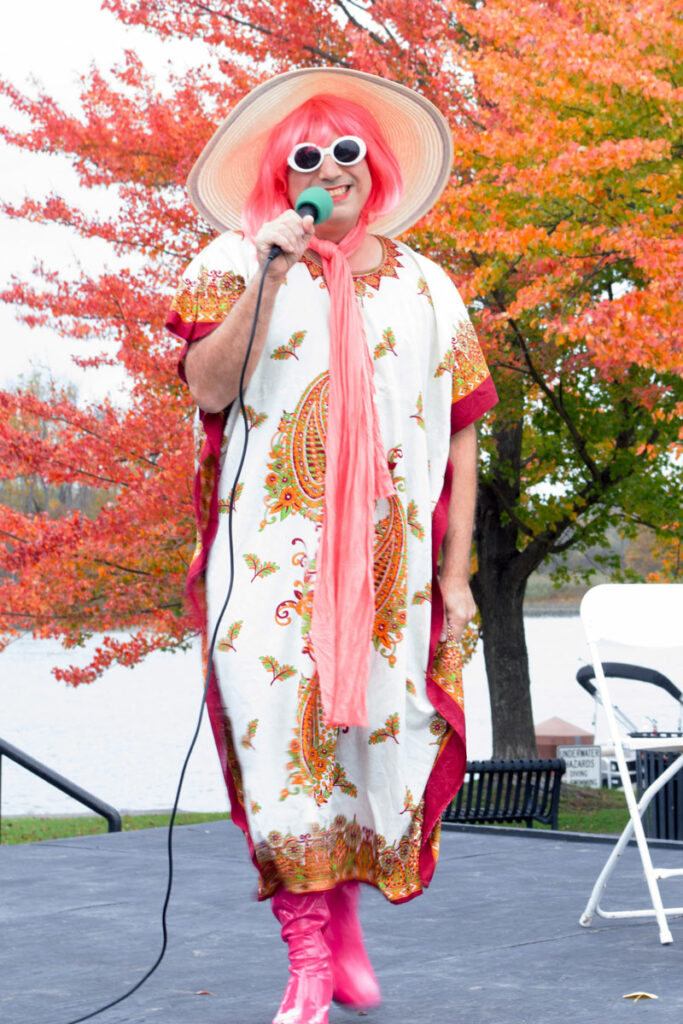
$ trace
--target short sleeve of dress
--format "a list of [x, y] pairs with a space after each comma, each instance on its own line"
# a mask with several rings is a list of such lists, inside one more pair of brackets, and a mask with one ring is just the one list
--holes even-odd
[[450, 348], [445, 352], [437, 370], [442, 367], [452, 372], [451, 435], [474, 422], [497, 403], [498, 398], [494, 384], [470, 318], [457, 290], [453, 288], [455, 296]]
[[187, 267], [172, 300], [165, 327], [184, 343], [178, 362], [178, 373], [185, 381], [184, 362], [189, 346], [212, 332], [225, 318], [234, 304], [244, 291], [247, 281], [253, 272], [253, 257], [251, 248], [237, 232], [227, 232], [210, 243]]
[[437, 346], [434, 353], [435, 365], [433, 376], [437, 379], [447, 374], [451, 375], [451, 434], [455, 434], [474, 422], [497, 403], [498, 396], [485, 359], [466, 308], [453, 282], [439, 266], [420, 255], [418, 259], [427, 282], [435, 313]]

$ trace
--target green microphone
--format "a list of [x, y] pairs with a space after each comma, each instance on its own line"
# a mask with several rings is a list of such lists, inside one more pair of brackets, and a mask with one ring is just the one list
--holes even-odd
[[[332, 214], [334, 205], [331, 197], [325, 188], [314, 186], [306, 189], [300, 194], [296, 202], [295, 209], [302, 218], [308, 215], [312, 216], [315, 224], [325, 221]], [[282, 249], [277, 245], [273, 245], [268, 256], [268, 265], [278, 256], [282, 254]]]
[[295, 205], [296, 210], [302, 218], [308, 215], [312, 216], [315, 224], [321, 223], [330, 217], [333, 211], [333, 201], [327, 190], [321, 187], [314, 186], [304, 190], [299, 196]]

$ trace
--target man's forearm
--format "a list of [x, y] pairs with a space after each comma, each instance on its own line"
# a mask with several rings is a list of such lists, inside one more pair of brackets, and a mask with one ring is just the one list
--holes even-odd
[[451, 438], [449, 457], [453, 468], [452, 488], [450, 500], [447, 532], [444, 540], [441, 577], [468, 581], [470, 574], [470, 556], [476, 499], [477, 477], [477, 438], [475, 425], [471, 424]]
[[[260, 275], [251, 281], [224, 321], [198, 343], [191, 345], [185, 360], [185, 373], [192, 397], [198, 406], [206, 412], [219, 412], [232, 402], [238, 393], [240, 377], [254, 318]], [[281, 276], [268, 273], [264, 285], [261, 306], [253, 344], [245, 375], [245, 382], [249, 380], [257, 365], [263, 350], [277, 293], [281, 283]]]
[[452, 487], [449, 505], [448, 525], [443, 545], [440, 583], [444, 606], [444, 621], [440, 639], [445, 640], [449, 634], [454, 639], [459, 639], [467, 623], [477, 611], [469, 586], [471, 545], [476, 501], [477, 475], [477, 438], [475, 425], [471, 424], [451, 438], [449, 456], [453, 469]]

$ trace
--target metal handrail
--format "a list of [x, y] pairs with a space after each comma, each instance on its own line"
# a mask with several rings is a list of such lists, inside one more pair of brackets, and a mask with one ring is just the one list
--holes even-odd
[[30, 772], [89, 808], [108, 821], [108, 832], [120, 832], [122, 828], [121, 816], [115, 808], [30, 756], [0, 737], [0, 843], [2, 836], [1, 830], [2, 822], [1, 812], [2, 780], [2, 756], [5, 756]]

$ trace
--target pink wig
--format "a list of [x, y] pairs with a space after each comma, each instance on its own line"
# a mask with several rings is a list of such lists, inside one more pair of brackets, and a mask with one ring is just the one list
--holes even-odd
[[246, 235], [253, 239], [263, 223], [276, 217], [291, 206], [287, 197], [288, 156], [296, 143], [307, 141], [323, 146], [328, 144], [330, 136], [355, 135], [363, 139], [367, 147], [367, 162], [372, 182], [371, 190], [363, 210], [365, 220], [388, 213], [395, 207], [401, 196], [403, 183], [399, 164], [384, 138], [376, 121], [368, 111], [355, 102], [332, 95], [322, 94], [308, 100], [282, 120], [271, 132], [262, 155], [256, 183], [246, 201], [242, 215], [242, 225]]

